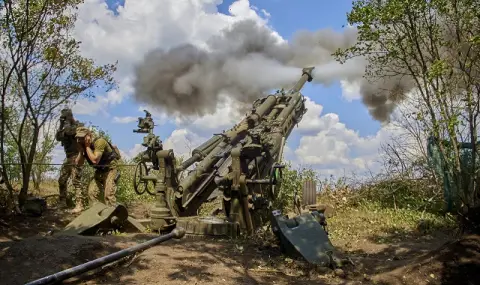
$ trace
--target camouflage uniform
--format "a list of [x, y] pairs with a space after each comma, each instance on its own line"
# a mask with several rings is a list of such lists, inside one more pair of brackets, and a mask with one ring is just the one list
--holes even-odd
[[[100, 161], [95, 165], [89, 158], [86, 152], [86, 147], [83, 148], [83, 156], [91, 166], [95, 168], [95, 172], [93, 180], [89, 183], [88, 192], [90, 203], [101, 200], [103, 202], [108, 206], [112, 206], [116, 204], [116, 199], [117, 181], [119, 177], [118, 164], [118, 160], [120, 159], [120, 155], [117, 151], [105, 138], [100, 137], [93, 140], [90, 147], [96, 155], [101, 155]], [[91, 131], [86, 128], [77, 128], [77, 137], [82, 138]]]
[[61, 120], [62, 120], [60, 128], [56, 134], [56, 140], [61, 142], [62, 146], [63, 146], [66, 157], [60, 169], [60, 176], [58, 180], [59, 186], [60, 203], [64, 206], [66, 205], [68, 179], [71, 177], [75, 191], [75, 198], [76, 204], [81, 203], [85, 195], [82, 195], [81, 175], [82, 171], [81, 167], [75, 165], [75, 160], [78, 155], [80, 148], [75, 138], [76, 132], [76, 128], [83, 125], [77, 121], [73, 120], [73, 116], [70, 109], [62, 109]]

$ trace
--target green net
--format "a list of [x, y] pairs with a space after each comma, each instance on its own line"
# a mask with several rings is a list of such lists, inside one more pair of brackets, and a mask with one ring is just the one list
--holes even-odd
[[[450, 212], [456, 209], [459, 204], [461, 196], [469, 193], [462, 193], [459, 191], [468, 191], [468, 185], [461, 185], [461, 190], [457, 185], [452, 174], [447, 167], [447, 158], [442, 154], [438, 145], [438, 141], [431, 137], [428, 140], [427, 149], [429, 166], [433, 169], [442, 182], [443, 186], [445, 203], [446, 210]], [[461, 143], [460, 148], [460, 155], [461, 173], [465, 176], [471, 176], [472, 162], [472, 144], [468, 143]], [[453, 150], [451, 145], [447, 140], [444, 145], [448, 152], [452, 152]], [[467, 183], [471, 180], [470, 177], [463, 177], [462, 182]], [[476, 170], [480, 165], [478, 157], [476, 160]], [[477, 158], [478, 156], [478, 150], [477, 152]]]

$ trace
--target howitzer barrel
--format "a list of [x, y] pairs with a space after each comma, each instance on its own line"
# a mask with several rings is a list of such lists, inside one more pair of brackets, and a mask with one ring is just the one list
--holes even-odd
[[312, 81], [311, 71], [315, 68], [311, 67], [312, 68], [304, 68], [302, 77], [289, 92], [289, 99], [287, 105], [278, 115], [275, 120], [281, 131], [271, 134], [271, 138], [274, 143], [274, 146], [271, 150], [271, 155], [276, 157], [277, 161], [281, 160], [284, 145], [286, 137], [288, 137], [299, 117], [302, 116], [305, 109], [303, 97], [300, 91], [304, 85], [308, 81]]
[[206, 156], [221, 140], [221, 136], [217, 135], [215, 135], [210, 139], [199, 146], [192, 151], [192, 154], [201, 154], [202, 156]]
[[306, 82], [311, 82], [313, 78], [311, 74], [314, 68], [315, 67], [310, 67], [308, 68], [303, 68], [302, 71], [303, 73], [301, 78], [300, 79], [290, 91], [290, 93], [292, 93], [299, 92], [303, 87]]
[[276, 120], [282, 123], [283, 125], [283, 123], [286, 119], [291, 114], [294, 107], [301, 98], [301, 94], [298, 92], [291, 96], [291, 98], [287, 107], [283, 109], [279, 115], [278, 115]]
[[[229, 144], [235, 144], [238, 140], [240, 134], [248, 130], [249, 126], [248, 116], [247, 118], [243, 120], [237, 125], [231, 129], [225, 132], [221, 135], [223, 138], [220, 142], [216, 144], [214, 149], [196, 166], [195, 170], [190, 173], [184, 180], [183, 179], [178, 187], [181, 193], [182, 192], [189, 189], [197, 180], [199, 178], [205, 173], [220, 159], [218, 156], [220, 154], [226, 149]], [[185, 200], [183, 203], [187, 202]]]
[[178, 169], [178, 170], [182, 170], [186, 169], [194, 163], [208, 155], [221, 141], [221, 136], [217, 135], [215, 135], [210, 139], [192, 151], [192, 156], [184, 162], [181, 165]]
[[255, 115], [256, 113], [259, 117], [263, 117], [268, 110], [276, 103], [276, 97], [271, 95], [265, 99], [265, 100], [255, 111]]
[[301, 78], [290, 91], [291, 97], [291, 98], [287, 107], [281, 111], [281, 112], [277, 117], [277, 121], [281, 122], [283, 123], [287, 119], [291, 113], [292, 115], [292, 110], [295, 108], [302, 96], [299, 91], [303, 88], [304, 84], [308, 81], [312, 81], [313, 78], [312, 78], [311, 74], [314, 68], [312, 67], [310, 68], [304, 68], [303, 70], [303, 74]]
[[[235, 144], [239, 135], [257, 123], [275, 104], [277, 100], [275, 96], [268, 96], [255, 110], [255, 111], [243, 120], [235, 127], [222, 134], [223, 138], [217, 141], [216, 139], [212, 138], [210, 143], [208, 142], [204, 144], [210, 148], [214, 146], [212, 150], [207, 155], [199, 164], [194, 171], [187, 176], [180, 184], [178, 188], [181, 191], [189, 189], [195, 182], [197, 178], [203, 174], [219, 159], [217, 155], [221, 153], [230, 144]], [[193, 161], [197, 155], [193, 155], [191, 160], [187, 160], [184, 164], [190, 163], [190, 165], [194, 163]]]
[[185, 234], [185, 230], [182, 228], [175, 228], [171, 233], [157, 237], [153, 239], [143, 243], [108, 255], [88, 262], [59, 272], [42, 278], [25, 284], [27, 285], [31, 285], [50, 284], [54, 282], [59, 282], [91, 270], [114, 261], [132, 254], [149, 248], [160, 243], [174, 238], [178, 239], [182, 238]]

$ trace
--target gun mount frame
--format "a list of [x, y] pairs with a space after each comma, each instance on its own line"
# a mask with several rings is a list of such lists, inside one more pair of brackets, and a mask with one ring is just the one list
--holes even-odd
[[[155, 185], [156, 204], [152, 210], [150, 228], [161, 231], [173, 229], [179, 218], [196, 216], [199, 208], [215, 191], [220, 191], [223, 196], [222, 211], [228, 221], [238, 224], [241, 232], [250, 235], [268, 220], [272, 204], [278, 196], [282, 181], [282, 156], [285, 143], [295, 125], [299, 123], [307, 110], [305, 106], [305, 99], [300, 92], [306, 82], [311, 82], [313, 67], [303, 69], [301, 78], [288, 92], [282, 91], [254, 101], [251, 113], [231, 129], [216, 135], [192, 151], [192, 156], [181, 164], [177, 163], [173, 150], [164, 150], [160, 140], [153, 133], [153, 121], [146, 110], [146, 118], [139, 118], [139, 129], [133, 132], [148, 132], [143, 144], [147, 149], [142, 156], [142, 161], [138, 163], [134, 183], [135, 191], [142, 195], [148, 189], [148, 183]], [[199, 164], [183, 178], [179, 179], [180, 173], [190, 167], [195, 163]], [[160, 172], [155, 176], [149, 175], [149, 169], [145, 162], [152, 162], [152, 168]]]

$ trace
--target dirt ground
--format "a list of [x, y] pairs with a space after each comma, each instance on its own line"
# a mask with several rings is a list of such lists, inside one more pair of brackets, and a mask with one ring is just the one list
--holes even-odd
[[[386, 243], [376, 243], [367, 239], [354, 244], [347, 238], [340, 240], [332, 239], [332, 243], [337, 247], [342, 256], [350, 258], [353, 263], [340, 271], [325, 270], [311, 267], [301, 261], [292, 260], [282, 255], [276, 246], [255, 242], [185, 238], [181, 240], [172, 240], [151, 248], [123, 261], [89, 273], [83, 274], [80, 279], [72, 278], [63, 284], [341, 284], [345, 285], [358, 284], [443, 284], [480, 284], [480, 236], [467, 236], [454, 240], [449, 233], [436, 232], [430, 235], [394, 235]], [[102, 237], [63, 236], [49, 235], [54, 231], [62, 228], [75, 217], [60, 210], [50, 209], [39, 218], [19, 216], [0, 217], [0, 284], [23, 284], [136, 244], [154, 237], [150, 234], [117, 235]], [[132, 209], [131, 212], [139, 213], [143, 210]]]

